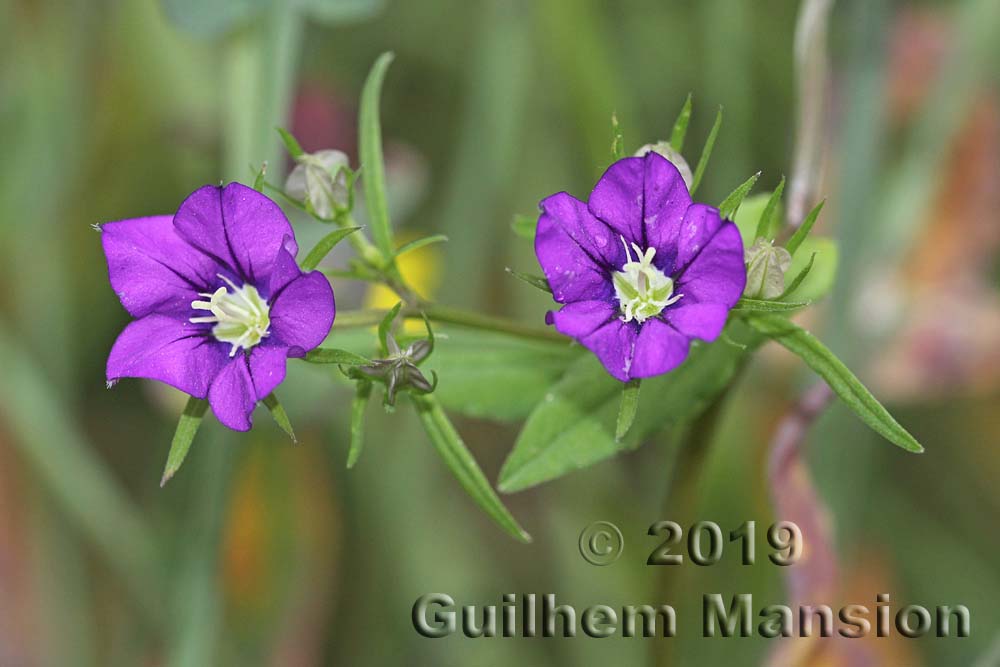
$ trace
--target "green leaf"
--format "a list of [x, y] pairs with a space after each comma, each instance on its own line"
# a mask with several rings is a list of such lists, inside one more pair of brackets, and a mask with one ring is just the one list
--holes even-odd
[[759, 332], [776, 341], [798, 356], [823, 379], [840, 398], [863, 422], [892, 443], [908, 451], [920, 453], [924, 449], [909, 432], [905, 430], [846, 366], [835, 355], [810, 333], [781, 316], [761, 314], [747, 320]]
[[732, 311], [738, 313], [763, 312], [788, 312], [797, 310], [811, 305], [811, 302], [785, 302], [768, 300], [754, 299], [743, 297], [737, 302]]
[[515, 215], [511, 225], [511, 229], [517, 236], [531, 240], [535, 238], [537, 219], [529, 216], [521, 215]]
[[387, 69], [395, 56], [390, 52], [382, 54], [375, 62], [364, 85], [360, 101], [359, 118], [359, 150], [366, 206], [370, 221], [374, 242], [386, 260], [391, 261], [394, 254], [392, 231], [390, 225], [386, 189], [385, 173], [379, 112], [381, 90]]
[[813, 208], [793, 234], [785, 246], [789, 253], [794, 257], [796, 252], [803, 242], [808, 236], [825, 203], [826, 200], [822, 201]]
[[414, 240], [403, 245], [396, 250], [394, 256], [398, 258], [398, 257], [428, 245], [441, 242], [445, 242], [449, 240], [447, 236], [442, 234], [434, 235]]
[[769, 198], [765, 208], [759, 218], [755, 234], [755, 240], [758, 238], [764, 238], [773, 239], [779, 225], [776, 214], [780, 209], [781, 199], [785, 184], [785, 178], [783, 175], [778, 185]]
[[371, 360], [355, 353], [340, 349], [330, 348], [316, 348], [306, 353], [304, 360], [310, 363], [319, 364], [360, 365], [365, 365], [371, 363]]
[[810, 253], [810, 258], [808, 264], [802, 270], [798, 272], [793, 280], [787, 286], [785, 290], [779, 299], [786, 299], [797, 290], [809, 274], [813, 268], [816, 256], [816, 252]]
[[362, 228], [356, 226], [336, 229], [323, 237], [310, 251], [300, 265], [303, 271], [310, 271], [314, 270], [333, 248], [342, 240], [351, 234]]
[[290, 156], [294, 159], [300, 158], [305, 152], [296, 139], [290, 132], [283, 128], [277, 127], [276, 129], [280, 136]]
[[694, 173], [690, 193], [693, 195], [698, 188], [700, 184], [711, 155], [722, 121], [723, 110], [720, 105], [715, 120], [705, 143]]
[[168, 455], [167, 461], [160, 485], [162, 488], [171, 479], [181, 466], [189, 450], [195, 436], [200, 426], [208, 406], [207, 400], [196, 398], [192, 396], [188, 400], [178, 422]]
[[757, 172], [741, 184], [720, 203], [719, 207], [720, 216], [724, 219], [732, 219], [738, 210], [742, 202], [754, 185], [762, 172]]
[[610, 376], [593, 354], [585, 353], [571, 365], [563, 377], [546, 391], [544, 398], [531, 413], [500, 472], [499, 489], [504, 492], [519, 491], [593, 464], [639, 444], [665, 426], [685, 423], [694, 418], [716, 398], [729, 382], [744, 358], [755, 347], [756, 339], [746, 340], [747, 327], [738, 321], [732, 321], [726, 328], [725, 337], [743, 339], [744, 347], [721, 341], [693, 346], [687, 360], [678, 368], [666, 374], [643, 380], [643, 391], [656, 399], [641, 402], [631, 429], [620, 441], [616, 438], [622, 383]]
[[293, 443], [297, 443], [297, 439], [287, 413], [275, 394], [272, 392], [263, 399], [263, 402], [280, 428], [290, 437]]
[[452, 472], [466, 491], [494, 521], [515, 538], [528, 544], [532, 538], [524, 531], [500, 500], [458, 433], [433, 395], [412, 395], [413, 400], [425, 429], [434, 446]]
[[251, 164], [251, 170], [256, 172], [255, 173], [253, 188], [259, 192], [264, 193], [266, 170], [266, 162], [264, 162], [258, 170], [254, 170]]
[[[808, 301], [815, 302], [826, 296], [832, 289], [835, 281], [839, 259], [838, 247], [836, 241], [822, 237], [811, 237], [804, 240], [785, 275], [795, 276], [792, 284], [812, 261], [813, 267], [796, 287], [794, 295], [796, 301]], [[784, 298], [792, 293], [789, 285], [786, 289]]]
[[401, 300], [393, 308], [388, 311], [378, 325], [378, 336], [380, 344], [380, 352], [383, 357], [388, 355], [388, 344], [387, 340], [388, 336], [391, 331], [394, 322], [402, 306]]
[[350, 432], [350, 447], [346, 466], [349, 470], [354, 467], [361, 453], [364, 442], [364, 414], [372, 393], [372, 383], [366, 380], [358, 380], [357, 384], [356, 393], [352, 402]]
[[613, 113], [611, 122], [612, 124], [612, 145], [611, 150], [613, 161], [621, 160], [624, 156], [624, 151], [623, 134], [616, 113]]
[[670, 144], [674, 151], [681, 154], [683, 147], [691, 115], [692, 107], [692, 94], [689, 93], [680, 113], [675, 121], [670, 138]]
[[[632, 379], [623, 386], [616, 427], [615, 439], [620, 442], [630, 430], [634, 422], [638, 409], [641, 381], [638, 379]], [[688, 107], [690, 102], [690, 94], [688, 100]]]
[[507, 267], [505, 272], [540, 290], [550, 294], [552, 293], [551, 287], [545, 277], [537, 275], [522, 273]]

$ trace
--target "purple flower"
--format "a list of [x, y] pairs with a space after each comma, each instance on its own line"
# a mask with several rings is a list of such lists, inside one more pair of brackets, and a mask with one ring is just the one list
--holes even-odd
[[192, 193], [173, 216], [157, 216], [111, 222], [100, 226], [111, 284], [125, 309], [135, 318], [119, 336], [110, 352], [106, 369], [109, 385], [124, 377], [148, 378], [161, 381], [198, 398], [207, 398], [218, 419], [230, 429], [248, 431], [254, 406], [284, 381], [287, 357], [300, 357], [323, 341], [332, 326], [335, 312], [333, 293], [327, 278], [319, 272], [302, 273], [294, 260], [297, 246], [290, 223], [276, 203], [254, 190], [236, 182], [223, 187], [205, 186]]
[[592, 350], [612, 376], [622, 381], [664, 374], [681, 364], [687, 355], [692, 337], [712, 342], [724, 328], [729, 312], [743, 292], [746, 280], [742, 241], [736, 224], [721, 219], [716, 208], [693, 202], [678, 169], [654, 151], [644, 156], [620, 159], [605, 172], [585, 204], [563, 191], [542, 200], [535, 242], [536, 253], [557, 302], [564, 304], [560, 311], [548, 313], [545, 321]]

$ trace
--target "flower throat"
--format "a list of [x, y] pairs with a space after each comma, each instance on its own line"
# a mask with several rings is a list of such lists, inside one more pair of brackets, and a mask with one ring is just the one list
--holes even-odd
[[641, 324], [646, 320], [659, 314], [663, 309], [679, 300], [683, 295], [673, 293], [674, 281], [651, 263], [657, 249], [650, 247], [643, 252], [637, 244], [633, 243], [632, 247], [635, 251], [637, 259], [633, 260], [629, 247], [624, 238], [620, 237], [625, 248], [626, 261], [621, 270], [613, 273], [613, 282], [624, 322], [636, 321]]
[[224, 286], [220, 287], [213, 293], [200, 293], [199, 296], [206, 297], [208, 301], [196, 300], [191, 303], [191, 307], [196, 310], [210, 311], [211, 315], [190, 318], [190, 323], [215, 323], [211, 333], [218, 341], [231, 344], [230, 357], [234, 357], [238, 349], [249, 349], [259, 344], [261, 340], [269, 335], [269, 306], [253, 285], [248, 284], [238, 287], [230, 280], [220, 274], [220, 278], [228, 284], [231, 292]]

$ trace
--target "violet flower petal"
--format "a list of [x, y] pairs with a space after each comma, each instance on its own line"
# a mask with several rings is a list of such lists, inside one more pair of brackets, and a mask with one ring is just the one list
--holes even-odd
[[586, 204], [565, 192], [561, 192], [547, 197], [540, 202], [541, 210], [562, 227], [568, 236], [587, 253], [594, 263], [605, 268], [618, 268], [625, 260], [624, 249], [618, 234], [591, 213]]
[[623, 235], [628, 243], [635, 242], [644, 246], [643, 223], [643, 189], [645, 174], [645, 158], [624, 158], [611, 165], [605, 172], [595, 186], [588, 200], [588, 206], [593, 215], [605, 222], [618, 234]]
[[677, 249], [675, 273], [682, 273], [714, 237], [723, 224], [717, 209], [705, 204], [694, 204], [687, 209], [680, 225], [675, 242]]
[[635, 343], [634, 354], [629, 371], [629, 378], [644, 378], [663, 374], [672, 370], [681, 364], [688, 355], [690, 339], [661, 320], [653, 318], [644, 322]]
[[257, 401], [255, 388], [249, 370], [245, 354], [236, 354], [221, 370], [212, 382], [208, 392], [208, 400], [213, 412], [222, 424], [231, 429], [239, 431], [248, 431], [252, 425], [251, 415]]
[[207, 328], [191, 324], [186, 321], [165, 315], [154, 313], [132, 322], [124, 329], [115, 342], [107, 360], [106, 371], [108, 383], [127, 377], [159, 380], [195, 397], [204, 398], [214, 377], [228, 362], [228, 347], [215, 342]]
[[731, 309], [743, 293], [746, 282], [746, 271], [743, 262], [743, 243], [738, 229], [734, 223], [726, 221], [676, 280], [676, 291], [683, 294], [686, 302], [722, 304]]
[[327, 278], [320, 272], [314, 271], [303, 275], [289, 283], [274, 299], [270, 306], [271, 335], [277, 338], [283, 344], [292, 347], [289, 356], [297, 357], [317, 346], [326, 338], [332, 326], [335, 315], [335, 304], [333, 291]]
[[279, 248], [284, 246], [293, 257], [298, 252], [291, 225], [278, 205], [262, 194], [242, 184], [233, 182], [223, 188], [209, 185], [196, 190], [182, 203], [174, 217], [174, 225], [179, 235], [193, 245], [227, 265], [245, 282], [260, 285], [269, 277]]
[[289, 351], [288, 347], [277, 342], [266, 339], [250, 351], [248, 362], [257, 400], [262, 400], [279, 386], [286, 376], [286, 363]]
[[618, 307], [612, 302], [604, 300], [589, 300], [587, 301], [579, 301], [567, 304], [558, 311], [550, 312], [546, 317], [546, 323], [555, 325], [556, 330], [565, 335], [578, 339], [587, 336], [614, 318], [619, 318]]
[[728, 316], [729, 309], [723, 304], [717, 303], [694, 303], [684, 304], [684, 298], [680, 303], [663, 311], [662, 316], [672, 327], [688, 337], [697, 338], [710, 342], [715, 340], [725, 326]]
[[[583, 204], [562, 193], [543, 201], [543, 211], [538, 222], [535, 239], [536, 255], [552, 290], [554, 299], [562, 304], [583, 299], [612, 298], [613, 288], [607, 276], [608, 269], [601, 266], [603, 259], [592, 239], [603, 238], [605, 251], [609, 256], [613, 251], [623, 255], [625, 250], [619, 244], [614, 251], [614, 237], [608, 228], [588, 214]], [[552, 209], [559, 217], [549, 212], [548, 208]]]
[[278, 294], [289, 284], [303, 274], [291, 253], [283, 245], [277, 252], [267, 286], [267, 293], [270, 299]]
[[110, 222], [101, 225], [101, 239], [107, 262], [110, 282], [124, 308], [135, 318], [141, 318], [153, 312], [175, 313], [181, 316], [189, 310], [191, 301], [215, 281], [219, 268], [218, 263], [196, 249], [176, 234], [172, 222], [172, 216], [155, 216]]
[[683, 177], [677, 167], [668, 160], [655, 152], [649, 152], [644, 158], [645, 173], [643, 191], [643, 221], [646, 246], [657, 248], [655, 263], [669, 274], [674, 273], [675, 261], [677, 253], [676, 241], [682, 221], [691, 205], [692, 201]]
[[633, 362], [633, 352], [636, 342], [637, 331], [634, 323], [624, 323], [619, 317], [615, 317], [586, 336], [579, 338], [580, 342], [595, 354], [612, 376], [626, 383], [631, 377], [630, 368]]

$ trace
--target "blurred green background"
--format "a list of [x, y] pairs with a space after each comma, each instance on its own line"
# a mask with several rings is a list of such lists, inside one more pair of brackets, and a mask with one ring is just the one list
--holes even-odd
[[[867, 640], [847, 650], [823, 642], [781, 659], [773, 640], [699, 639], [701, 593], [754, 593], [758, 606], [786, 600], [785, 573], [765, 562], [663, 571], [643, 564], [656, 543], [645, 528], [671, 515], [671, 456], [684, 439], [667, 433], [634, 452], [504, 500], [536, 541], [525, 547], [503, 534], [467, 498], [430, 447], [410, 410], [369, 414], [370, 438], [356, 470], [346, 472], [348, 388], [295, 363], [281, 392], [302, 443], [293, 447], [264, 412], [251, 434], [237, 435], [208, 420], [179, 475], [163, 490], [158, 483], [183, 396], [142, 381], [104, 389], [105, 355], [128, 318], [109, 287], [95, 222], [169, 212], [202, 183], [251, 178], [251, 165], [267, 159], [274, 181], [285, 167], [272, 127], [288, 125], [306, 149], [340, 148], [356, 156], [355, 114], [361, 83], [379, 52], [396, 51], [381, 103], [393, 216], [403, 238], [443, 231], [452, 241], [414, 255], [403, 271], [437, 300], [539, 324], [548, 301], [503, 272], [505, 266], [535, 272], [531, 245], [508, 231], [514, 213], [532, 214], [540, 198], [563, 189], [583, 198], [610, 160], [610, 115], [617, 111], [629, 150], [666, 137], [688, 91], [695, 96], [687, 160], [694, 161], [720, 104], [726, 116], [699, 198], [715, 203], [751, 173], [762, 170], [758, 191], [770, 190], [791, 167], [797, 104], [793, 50], [799, 3], [788, 0], [639, 1], [553, 0], [311, 1], [309, 12], [293, 13], [282, 2], [254, 14], [252, 0], [231, 3], [231, 27], [212, 25], [206, 1], [0, 0], [0, 622], [0, 665], [763, 665], [996, 665], [1000, 625], [998, 391], [1000, 384], [1000, 96], [1000, 4], [993, 0], [942, 2], [836, 1], [830, 14], [830, 92], [823, 104], [820, 230], [841, 243], [841, 275], [832, 297], [804, 321], [858, 372], [928, 450], [918, 457], [889, 446], [835, 405], [809, 434], [806, 484], [825, 502], [840, 576], [822, 601], [873, 604], [876, 592], [889, 592], [899, 603], [966, 604], [973, 614], [971, 639]], [[724, 402], [697, 492], [696, 516], [733, 529], [747, 519], [770, 525], [779, 489], [767, 472], [768, 449], [780, 418], [812, 380], [799, 364], [768, 346]], [[447, 592], [461, 604], [499, 604], [502, 593], [554, 593], [577, 607], [669, 602], [679, 609], [678, 639], [425, 639], [412, 630], [410, 609], [419, 594]], [[458, 418], [458, 426], [492, 480], [513, 443], [518, 425]], [[594, 568], [579, 557], [579, 530], [598, 518], [616, 522], [625, 534], [625, 556], [612, 567]], [[339, 310], [383, 300], [355, 284], [334, 282]], [[304, 248], [323, 230], [290, 211]]]

